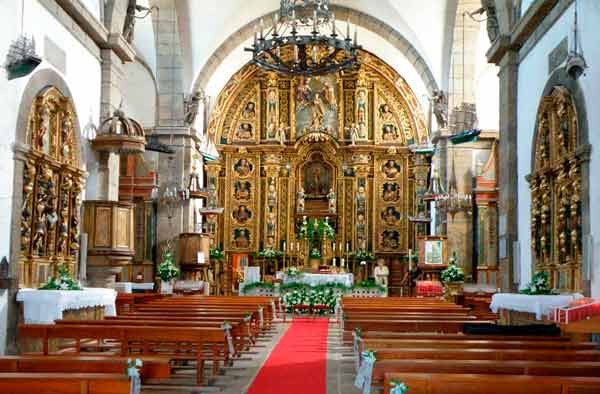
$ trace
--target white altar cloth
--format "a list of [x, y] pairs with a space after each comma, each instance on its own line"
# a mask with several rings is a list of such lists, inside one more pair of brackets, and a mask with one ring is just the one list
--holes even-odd
[[152, 282], [145, 283], [131, 282], [115, 282], [115, 290], [119, 292], [126, 293], [131, 293], [134, 291], [153, 291], [154, 287], [154, 283]]
[[535, 314], [537, 320], [541, 320], [543, 316], [547, 316], [553, 312], [554, 308], [567, 306], [572, 301], [582, 297], [582, 294], [550, 295], [530, 295], [510, 293], [499, 293], [492, 296], [492, 301], [490, 305], [492, 312], [497, 313], [499, 309], [504, 309], [522, 312], [526, 312]]
[[352, 273], [340, 274], [317, 274], [305, 273], [298, 277], [288, 277], [286, 274], [284, 278], [284, 283], [289, 283], [296, 282], [303, 283], [311, 285], [318, 285], [332, 283], [337, 283], [342, 284], [349, 287], [353, 285], [354, 278]]
[[17, 292], [17, 301], [23, 302], [24, 316], [25, 323], [32, 324], [53, 324], [55, 320], [62, 319], [64, 310], [70, 310], [101, 306], [105, 307], [104, 316], [116, 316], [115, 302], [117, 294], [116, 290], [101, 288], [84, 288], [84, 290], [78, 291], [47, 290], [27, 289], [22, 289]]

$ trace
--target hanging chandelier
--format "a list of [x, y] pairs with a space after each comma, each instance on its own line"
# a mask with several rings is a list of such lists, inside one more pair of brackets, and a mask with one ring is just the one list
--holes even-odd
[[472, 215], [472, 199], [470, 194], [459, 193], [458, 191], [455, 173], [455, 168], [454, 155], [452, 161], [452, 165], [448, 191], [446, 191], [436, 169], [434, 169], [429, 188], [423, 197], [423, 201], [431, 201], [435, 202], [436, 207], [443, 216], [449, 214], [453, 221], [456, 214], [460, 212], [464, 212], [468, 215]]
[[353, 69], [359, 69], [358, 52], [360, 48], [357, 42], [357, 32], [354, 30], [354, 40], [350, 35], [350, 25], [347, 21], [345, 36], [336, 27], [335, 15], [331, 10], [329, 0], [281, 0], [280, 10], [273, 20], [272, 26], [265, 30], [264, 21], [260, 21], [260, 31], [254, 33], [254, 42], [251, 48], [244, 49], [252, 53], [252, 61], [261, 68], [289, 75], [298, 75], [305, 76], [322, 75], [342, 70]]

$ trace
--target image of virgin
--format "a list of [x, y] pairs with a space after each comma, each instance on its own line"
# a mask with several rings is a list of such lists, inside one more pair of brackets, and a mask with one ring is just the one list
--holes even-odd
[[325, 163], [318, 161], [307, 164], [304, 168], [304, 189], [308, 197], [325, 197], [331, 187], [331, 170]]

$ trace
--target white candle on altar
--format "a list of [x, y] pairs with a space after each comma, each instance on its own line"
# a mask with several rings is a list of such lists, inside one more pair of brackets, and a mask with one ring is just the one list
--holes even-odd
[[412, 249], [409, 249], [408, 253], [409, 263], [409, 271], [413, 270], [412, 269]]
[[286, 241], [283, 241], [283, 251], [287, 250], [286, 249]]
[[339, 266], [344, 267], [345, 267], [345, 259], [343, 258], [341, 258], [341, 265]]
[[332, 249], [335, 254], [336, 248], [336, 244], [337, 243], [333, 242], [333, 248]]
[[336, 258], [334, 257], [332, 261], [332, 266], [335, 267], [336, 265]]

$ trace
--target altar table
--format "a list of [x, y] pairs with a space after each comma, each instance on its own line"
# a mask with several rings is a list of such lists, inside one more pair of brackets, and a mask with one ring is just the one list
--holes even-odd
[[17, 294], [17, 301], [22, 302], [24, 319], [25, 323], [32, 324], [53, 324], [55, 320], [63, 318], [63, 312], [73, 310], [77, 310], [87, 308], [95, 308], [99, 307], [104, 309], [103, 316], [116, 316], [115, 302], [117, 294], [116, 290], [101, 288], [85, 288], [81, 290], [68, 291], [56, 290], [20, 289]]
[[348, 287], [352, 286], [354, 282], [354, 277], [352, 273], [338, 274], [317, 274], [305, 273], [298, 277], [295, 276], [293, 277], [284, 276], [284, 283], [290, 283], [294, 282], [307, 284], [316, 286], [317, 285], [327, 284], [332, 283], [336, 283], [344, 285]]
[[529, 313], [535, 315], [536, 320], [542, 320], [542, 318], [551, 315], [556, 307], [563, 307], [568, 305], [571, 301], [582, 298], [582, 294], [551, 295], [530, 295], [510, 293], [499, 293], [493, 295], [490, 308], [496, 314], [499, 310], [504, 310]]

